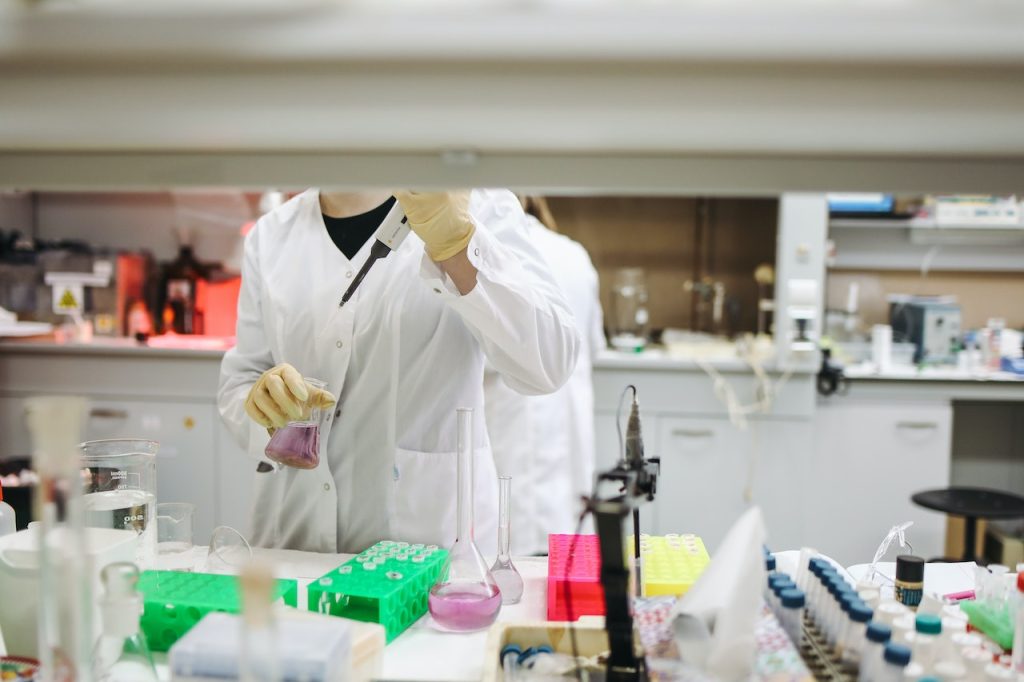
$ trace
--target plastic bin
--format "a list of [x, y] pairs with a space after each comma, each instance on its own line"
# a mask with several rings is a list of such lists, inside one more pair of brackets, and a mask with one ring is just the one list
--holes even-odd
[[[0, 625], [9, 655], [33, 658], [38, 658], [38, 642], [37, 638], [39, 601], [38, 545], [37, 528], [33, 527], [10, 535], [0, 537]], [[94, 607], [101, 593], [100, 572], [107, 564], [119, 561], [134, 561], [139, 535], [133, 531], [112, 529], [85, 528], [90, 565], [93, 576], [94, 632], [99, 633], [99, 609]]]

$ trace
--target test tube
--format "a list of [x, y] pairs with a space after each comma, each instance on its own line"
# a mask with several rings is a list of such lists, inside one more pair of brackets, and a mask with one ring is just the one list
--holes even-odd
[[915, 621], [915, 629], [912, 650], [912, 657], [915, 663], [919, 663], [927, 673], [930, 673], [936, 661], [936, 650], [938, 646], [938, 639], [941, 635], [942, 629], [942, 623], [940, 617], [930, 614], [917, 614]]
[[866, 636], [867, 623], [871, 620], [873, 613], [868, 605], [859, 600], [851, 604], [848, 614], [849, 615], [847, 627], [844, 636], [841, 661], [854, 668], [859, 667]]
[[875, 678], [875, 682], [903, 682], [904, 678], [904, 671], [911, 659], [911, 652], [909, 648], [903, 645], [891, 642], [884, 648], [883, 658], [883, 662], [878, 671], [878, 675]]
[[802, 615], [806, 600], [805, 593], [796, 587], [783, 590], [779, 593], [781, 605], [781, 624], [795, 647], [799, 650], [802, 644]]
[[865, 633], [865, 640], [861, 654], [858, 678], [858, 682], [872, 682], [876, 675], [874, 671], [880, 668], [883, 662], [882, 657], [886, 645], [891, 638], [892, 632], [889, 625], [879, 622], [871, 622], [867, 627]]

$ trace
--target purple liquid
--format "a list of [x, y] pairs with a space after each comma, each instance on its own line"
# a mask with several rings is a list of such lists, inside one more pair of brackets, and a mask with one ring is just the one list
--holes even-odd
[[442, 584], [436, 586], [431, 590], [428, 601], [430, 613], [438, 625], [449, 631], [465, 632], [483, 629], [489, 626], [495, 621], [501, 606], [501, 595], [499, 590], [482, 585], [472, 585]]
[[276, 430], [265, 450], [265, 455], [270, 459], [283, 465], [301, 469], [313, 469], [317, 467], [319, 462], [319, 425], [314, 423], [295, 423]]

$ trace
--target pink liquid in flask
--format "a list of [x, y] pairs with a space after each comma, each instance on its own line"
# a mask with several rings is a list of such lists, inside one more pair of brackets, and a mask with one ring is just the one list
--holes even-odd
[[484, 584], [438, 584], [431, 590], [428, 601], [430, 613], [438, 625], [447, 630], [457, 632], [465, 632], [483, 629], [489, 626], [495, 621], [502, 604], [500, 590]]
[[275, 431], [265, 450], [265, 455], [270, 459], [283, 465], [300, 469], [313, 469], [317, 467], [319, 462], [319, 425], [315, 423], [291, 423], [286, 426]]

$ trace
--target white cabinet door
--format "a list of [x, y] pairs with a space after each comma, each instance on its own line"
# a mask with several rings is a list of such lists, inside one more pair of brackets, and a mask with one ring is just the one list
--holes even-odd
[[658, 453], [661, 458], [661, 474], [653, 512], [653, 532], [660, 534], [671, 533], [694, 533], [700, 535], [712, 553], [717, 548], [729, 527], [747, 507], [744, 494], [748, 474], [749, 452], [747, 434], [739, 431], [725, 419], [663, 417], [659, 421]]
[[819, 405], [815, 421], [814, 458], [808, 469], [806, 518], [808, 537], [814, 538], [816, 548], [845, 565], [869, 562], [882, 539], [893, 525], [907, 521], [915, 522], [907, 534], [916, 554], [929, 558], [943, 554], [945, 515], [917, 507], [909, 500], [912, 494], [922, 490], [948, 486], [950, 477], [952, 407], [948, 404], [871, 404], [845, 403], [838, 399]]
[[804, 515], [806, 490], [805, 481], [807, 465], [812, 459], [813, 422], [809, 420], [751, 420], [749, 427], [749, 456], [753, 470], [752, 486], [749, 491], [750, 502], [761, 507], [765, 520], [768, 547], [779, 550], [796, 549], [807, 544], [813, 544], [813, 539], [805, 533]]
[[211, 407], [216, 424], [216, 429], [218, 480], [218, 507], [219, 511], [218, 524], [232, 526], [244, 534], [247, 538], [251, 537], [252, 524], [251, 519], [253, 492], [256, 476], [273, 476], [273, 473], [256, 474], [257, 463], [237, 444], [220, 418], [216, 407]]
[[160, 447], [157, 462], [157, 502], [189, 502], [196, 506], [194, 540], [196, 544], [207, 544], [218, 514], [215, 428], [216, 413], [209, 403], [192, 403], [165, 401], [118, 400], [95, 399], [90, 401], [90, 415], [85, 428], [87, 439], [123, 438], [143, 438], [159, 441]]

